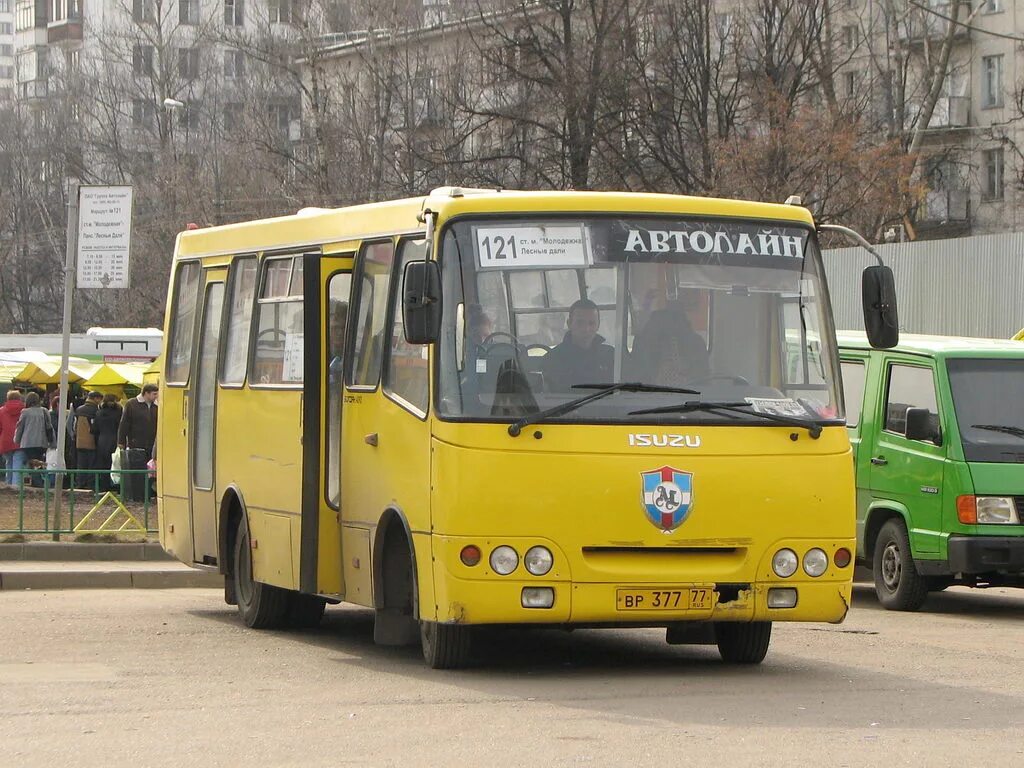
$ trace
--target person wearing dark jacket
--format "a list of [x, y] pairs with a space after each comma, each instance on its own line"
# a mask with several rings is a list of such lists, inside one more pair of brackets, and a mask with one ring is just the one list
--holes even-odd
[[[117, 446], [118, 433], [123, 412], [122, 408], [118, 402], [116, 395], [108, 393], [104, 396], [92, 425], [92, 433], [96, 443], [94, 462], [94, 468], [98, 470], [109, 470], [111, 466], [112, 455]], [[102, 474], [99, 479], [99, 489], [103, 491], [110, 490], [110, 474]]]
[[546, 388], [551, 391], [571, 392], [574, 384], [609, 383], [613, 382], [614, 348], [604, 342], [604, 338], [597, 333], [600, 321], [598, 306], [588, 299], [580, 299], [571, 306], [567, 322], [568, 330], [562, 342], [543, 357], [543, 370]]
[[147, 458], [151, 455], [156, 436], [157, 406], [156, 402], [158, 391], [158, 385], [150, 383], [144, 386], [140, 395], [126, 402], [117, 435], [117, 444], [119, 448], [138, 449], [144, 450]]
[[[93, 423], [98, 412], [99, 405], [102, 401], [102, 393], [95, 391], [89, 393], [87, 401], [76, 410], [75, 433], [75, 443], [77, 454], [77, 468], [81, 470], [89, 470], [94, 469], [96, 450], [96, 443], [93, 431]], [[80, 478], [81, 483], [86, 487], [90, 487], [92, 483], [92, 478], [89, 474]]]

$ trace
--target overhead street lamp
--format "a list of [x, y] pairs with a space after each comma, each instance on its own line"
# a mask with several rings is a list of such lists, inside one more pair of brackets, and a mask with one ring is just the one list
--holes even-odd
[[[214, 180], [214, 224], [218, 225], [222, 223], [222, 202], [221, 198], [218, 147], [218, 131], [215, 114], [212, 134], [214, 143], [212, 161]], [[185, 102], [168, 97], [163, 100], [162, 105], [169, 113], [186, 108]], [[173, 117], [171, 123], [173, 131]]]

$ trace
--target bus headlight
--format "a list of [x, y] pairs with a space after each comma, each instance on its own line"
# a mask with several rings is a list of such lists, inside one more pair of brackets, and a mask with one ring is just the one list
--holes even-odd
[[803, 562], [803, 570], [810, 576], [815, 577], [819, 577], [827, 570], [829, 562], [828, 556], [822, 549], [816, 548], [812, 548], [804, 555]]
[[494, 549], [490, 555], [489, 560], [490, 565], [493, 571], [500, 575], [508, 575], [515, 571], [518, 565], [519, 557], [515, 549], [505, 544]]
[[776, 552], [772, 561], [772, 568], [776, 575], [783, 578], [787, 578], [793, 575], [799, 566], [799, 561], [796, 554], [792, 549], [784, 548]]
[[530, 573], [536, 576], [542, 576], [547, 574], [551, 569], [553, 565], [553, 555], [546, 547], [540, 546], [534, 546], [527, 551], [523, 560], [526, 570]]

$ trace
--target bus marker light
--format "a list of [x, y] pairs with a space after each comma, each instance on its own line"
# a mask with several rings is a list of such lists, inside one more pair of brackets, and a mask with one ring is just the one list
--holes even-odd
[[476, 565], [480, 562], [482, 555], [481, 550], [476, 545], [467, 545], [460, 551], [460, 558], [463, 564], [471, 567]]
[[797, 603], [798, 594], [796, 588], [770, 588], [768, 591], [767, 602], [769, 608], [779, 609], [794, 608]]
[[846, 548], [838, 548], [834, 554], [833, 559], [835, 565], [839, 568], [844, 568], [848, 566], [852, 560], [852, 556], [850, 550]]
[[521, 603], [523, 608], [552, 608], [554, 601], [554, 590], [550, 587], [526, 587], [522, 589], [521, 598]]

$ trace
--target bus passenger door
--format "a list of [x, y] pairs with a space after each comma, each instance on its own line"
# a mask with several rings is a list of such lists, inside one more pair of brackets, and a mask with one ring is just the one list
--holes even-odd
[[189, 419], [192, 429], [188, 446], [189, 456], [191, 526], [193, 542], [193, 563], [217, 564], [217, 497], [214, 481], [216, 430], [217, 363], [219, 350], [226, 274], [223, 270], [208, 270], [202, 295], [200, 328], [197, 347], [192, 357], [194, 367]]
[[354, 254], [350, 251], [333, 253], [329, 245], [323, 255], [307, 256], [305, 268], [305, 317], [308, 356], [303, 405], [303, 491], [300, 560], [300, 589], [304, 592], [344, 597], [346, 590], [343, 568], [343, 545], [340, 525], [343, 381], [348, 319]]

